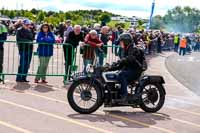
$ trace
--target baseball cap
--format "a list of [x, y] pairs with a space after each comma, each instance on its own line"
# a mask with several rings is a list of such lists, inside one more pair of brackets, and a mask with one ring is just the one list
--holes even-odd
[[23, 22], [24, 25], [30, 25], [31, 23], [31, 21], [27, 19], [24, 19]]

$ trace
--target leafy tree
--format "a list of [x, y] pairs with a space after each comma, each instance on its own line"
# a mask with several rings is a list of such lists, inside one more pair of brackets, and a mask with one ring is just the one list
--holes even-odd
[[162, 16], [158, 15], [154, 17], [152, 21], [151, 26], [150, 28], [153, 29], [162, 29], [163, 27], [163, 20]]
[[29, 20], [34, 20], [35, 22], [35, 18], [34, 15], [30, 12], [25, 12], [24, 17], [31, 19]]
[[1, 9], [0, 11], [2, 15], [4, 15], [8, 16], [12, 18], [18, 16], [22, 17], [26, 17], [30, 19], [35, 22], [35, 21], [40, 22], [44, 21], [49, 22], [55, 24], [57, 24], [64, 21], [68, 19], [71, 19], [74, 24], [89, 25], [91, 25], [97, 22], [103, 21], [108, 23], [111, 19], [109, 18], [112, 16], [117, 16], [113, 14], [105, 11], [104, 12], [101, 10], [81, 10], [64, 12], [62, 11], [57, 12], [53, 11], [48, 11], [38, 10], [33, 8], [33, 9], [29, 11], [27, 10], [9, 10]]
[[145, 25], [144, 27], [145, 22], [142, 20], [138, 20], [137, 24], [136, 28], [137, 26], [137, 29], [141, 30], [145, 29]]
[[22, 16], [20, 11], [18, 10], [15, 11], [16, 13], [17, 18], [18, 16]]
[[119, 27], [119, 26], [123, 28], [125, 28], [125, 23], [117, 23], [116, 22], [115, 27]]
[[111, 21], [111, 16], [109, 14], [105, 13], [104, 13], [100, 15], [99, 20], [103, 22], [107, 23]]
[[47, 17], [54, 15], [55, 12], [51, 11], [48, 11], [47, 13]]
[[59, 23], [60, 20], [56, 17], [50, 16], [51, 17], [46, 17], [44, 20], [44, 22], [48, 22], [47, 23], [55, 25]]
[[35, 15], [38, 14], [38, 9], [37, 11], [34, 7], [30, 12]]
[[168, 11], [168, 13], [164, 16], [163, 21], [164, 21], [164, 25], [165, 29], [170, 30], [168, 31], [185, 32], [194, 32], [198, 30], [198, 27], [200, 23], [200, 11], [194, 8], [191, 8], [187, 6], [187, 7], [182, 8], [180, 7], [176, 7], [173, 9]]
[[67, 13], [66, 11], [65, 16], [66, 21], [68, 19], [72, 19], [72, 13], [71, 15], [68, 11]]
[[107, 27], [108, 26], [112, 28], [115, 28], [120, 26], [121, 27], [125, 29], [128, 29], [131, 25], [131, 23], [129, 22], [121, 23], [117, 21], [109, 21], [111, 22], [107, 23]]
[[26, 11], [22, 9], [21, 11], [21, 15], [24, 16]]
[[72, 19], [72, 23], [75, 24], [84, 25], [84, 18], [81, 16], [77, 15], [73, 15]]
[[4, 10], [6, 9], [2, 8], [0, 11], [1, 15], [4, 15]]
[[64, 22], [65, 20], [65, 15], [66, 14], [63, 13], [59, 14], [59, 18], [60, 22]]
[[11, 11], [8, 16], [12, 19], [16, 16], [15, 12], [13, 11]]
[[9, 10], [3, 10], [2, 15], [9, 16], [10, 14]]
[[40, 11], [37, 18], [37, 21], [42, 22], [44, 20], [45, 16], [44, 12], [42, 11]]

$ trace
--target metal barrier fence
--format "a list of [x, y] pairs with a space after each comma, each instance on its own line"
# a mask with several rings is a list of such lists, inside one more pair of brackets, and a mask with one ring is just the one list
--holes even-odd
[[[29, 42], [4, 41], [0, 41], [0, 42], [4, 42], [4, 51], [0, 51], [0, 52], [2, 56], [2, 52], [4, 53], [3, 62], [3, 71], [0, 70], [0, 75], [2, 80], [4, 81], [6, 75], [14, 75], [18, 77], [29, 76], [34, 76], [38, 78], [44, 78], [44, 76], [59, 76], [64, 78], [64, 84], [66, 84], [69, 78], [73, 75], [79, 72], [83, 72], [84, 70], [84, 66], [86, 66], [86, 62], [84, 58], [83, 59], [84, 53], [82, 47], [78, 46], [75, 50], [71, 44], [40, 44], [33, 42], [29, 43]], [[95, 57], [92, 61], [102, 62], [103, 60], [103, 64], [108, 63], [116, 62], [120, 58], [119, 53], [116, 53], [116, 51], [119, 51], [119, 46], [108, 44], [101, 49], [105, 52], [99, 52], [98, 53], [99, 49], [95, 48]], [[53, 51], [52, 56], [46, 59], [40, 57], [44, 57], [40, 54], [42, 53], [46, 53], [48, 54], [52, 49]], [[151, 49], [156, 52], [156, 45]], [[18, 51], [26, 51], [26, 53], [21, 53]], [[20, 48], [18, 44], [23, 44], [22, 48], [21, 46]], [[27, 45], [31, 45], [33, 47], [27, 47]], [[47, 68], [47, 70], [45, 70], [45, 69], [45, 64]], [[0, 56], [0, 58], [0, 63], [2, 60]], [[39, 47], [43, 45], [43, 48]], [[22, 60], [20, 61], [20, 56]], [[49, 59], [49, 64], [48, 62]], [[21, 63], [21, 68], [20, 66]]]
[[[64, 78], [64, 84], [66, 84], [69, 77], [78, 72], [83, 72], [84, 70], [84, 64], [83, 53], [81, 53], [82, 49], [79, 45], [75, 50], [71, 44], [40, 44], [33, 42], [27, 42], [5, 41], [0, 41], [0, 42], [4, 42], [4, 50], [0, 52], [4, 52], [3, 61], [3, 69], [2, 73], [0, 70], [1, 79], [4, 81], [6, 76], [10, 75], [14, 75], [18, 77], [29, 76], [41, 77], [41, 78], [45, 76], [60, 76]], [[104, 64], [107, 63], [111, 63], [118, 60], [120, 58], [111, 51], [115, 51], [113, 47], [110, 45], [104, 47], [108, 53], [104, 53], [103, 56]], [[46, 53], [50, 52], [51, 47], [47, 46], [51, 46], [53, 47], [53, 51], [52, 56], [51, 56], [47, 59], [43, 59], [40, 57], [49, 57], [47, 56], [41, 56], [41, 53]], [[47, 69], [46, 74], [42, 74], [40, 73], [45, 73], [45, 71], [43, 67], [43, 71], [39, 71], [39, 65], [41, 68], [41, 65], [47, 65]], [[44, 49], [38, 48], [42, 45], [44, 45]], [[23, 46], [19, 45], [17, 44], [23, 44]], [[95, 57], [100, 57], [97, 55], [95, 55]], [[26, 47], [29, 45], [31, 47]], [[94, 60], [95, 60], [99, 58], [95, 58]], [[21, 61], [20, 63], [20, 59], [21, 57]], [[48, 62], [49, 59], [49, 64]]]
[[[0, 59], [1, 61], [3, 58], [3, 71], [1, 72], [1, 78], [4, 82], [6, 74], [7, 75], [16, 75], [17, 77], [30, 76], [42, 77], [47, 76], [60, 76], [64, 77], [64, 82], [66, 82], [66, 78], [70, 76], [66, 74], [65, 69], [65, 62], [63, 49], [64, 45], [66, 50], [66, 55], [68, 55], [69, 50], [67, 49], [72, 49], [71, 56], [66, 58], [67, 61], [69, 58], [73, 58], [74, 50], [72, 45], [68, 44], [40, 44], [40, 46], [43, 45], [43, 48], [40, 48], [40, 52], [37, 50], [39, 50], [38, 43], [21, 42], [11, 41], [3, 41], [4, 43], [4, 50], [0, 52], [4, 52], [4, 55], [2, 59]], [[45, 56], [49, 54], [51, 54], [51, 48], [53, 48], [53, 51], [52, 56]], [[47, 65], [48, 66], [45, 75], [40, 73], [45, 73], [45, 65]], [[21, 46], [20, 48], [18, 44], [23, 44], [22, 48]], [[47, 57], [48, 59], [43, 59], [40, 57]], [[44, 52], [43, 56], [41, 53], [43, 53]], [[20, 59], [21, 57], [21, 61], [20, 63]], [[49, 63], [48, 62], [49, 59]]]

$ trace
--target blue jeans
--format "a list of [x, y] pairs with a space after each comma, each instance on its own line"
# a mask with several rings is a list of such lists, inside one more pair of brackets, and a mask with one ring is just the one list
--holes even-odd
[[180, 45], [176, 44], [174, 46], [174, 51], [178, 53], [178, 50], [179, 46]]
[[103, 66], [104, 60], [104, 53], [100, 53], [99, 51], [97, 58], [98, 58], [98, 61], [97, 65], [99, 66]]
[[97, 58], [98, 58], [97, 62], [97, 66], [103, 66], [104, 60], [104, 54], [103, 49], [101, 52], [99, 48], [96, 48], [95, 50]]
[[183, 52], [183, 57], [186, 53], [186, 48], [180, 48], [179, 55], [182, 55]]
[[127, 87], [131, 81], [136, 80], [137, 79], [139, 75], [133, 70], [129, 69], [130, 70], [125, 70], [121, 72], [118, 76], [118, 80], [120, 81], [121, 85], [121, 95], [123, 96], [127, 96], [128, 94]]
[[32, 51], [27, 52], [25, 51], [19, 51], [20, 59], [20, 64], [18, 68], [18, 72], [16, 80], [18, 81], [22, 80], [26, 80], [27, 75], [29, 67], [30, 67], [30, 65], [32, 57]]

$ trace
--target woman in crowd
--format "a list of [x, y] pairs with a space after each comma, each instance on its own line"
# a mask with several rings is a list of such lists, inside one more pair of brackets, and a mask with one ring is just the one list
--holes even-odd
[[36, 78], [35, 79], [35, 83], [39, 83], [40, 78], [42, 81], [42, 83], [47, 83], [46, 78], [46, 74], [50, 58], [51, 58], [52, 55], [53, 57], [53, 45], [55, 42], [55, 37], [53, 33], [52, 34], [51, 29], [49, 25], [47, 24], [43, 24], [41, 27], [40, 32], [38, 34], [37, 39], [37, 43], [39, 43], [38, 49], [39, 61], [40, 62], [39, 65]]

